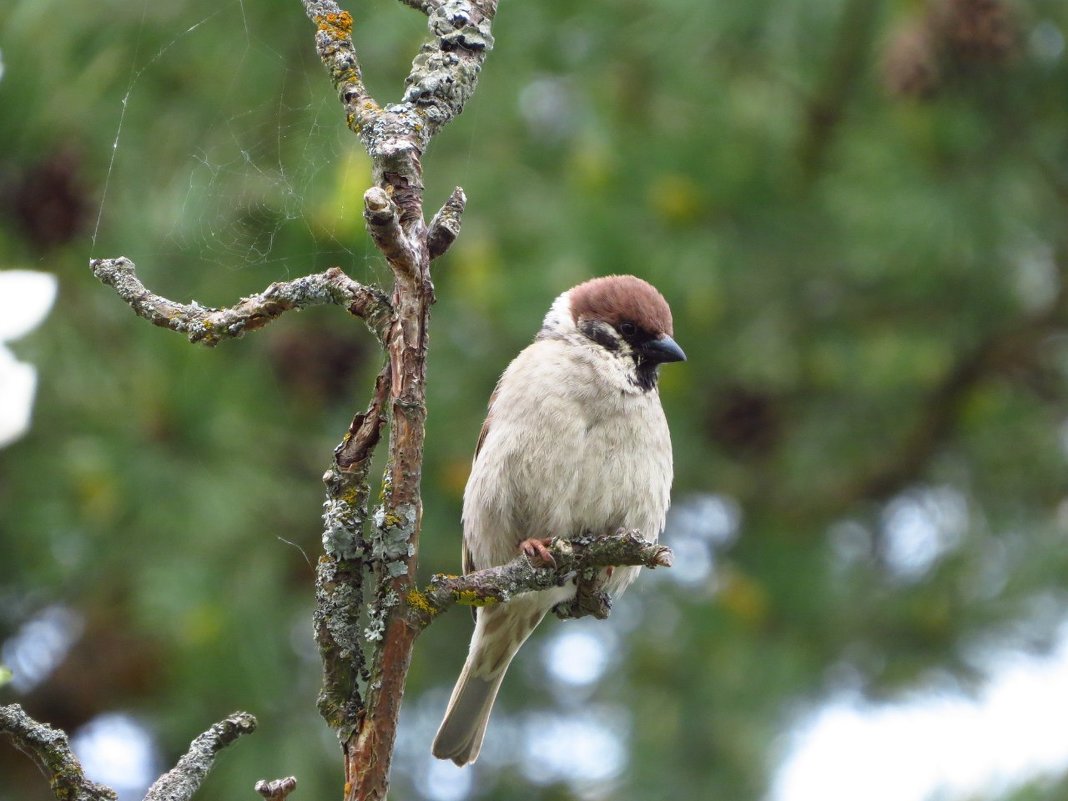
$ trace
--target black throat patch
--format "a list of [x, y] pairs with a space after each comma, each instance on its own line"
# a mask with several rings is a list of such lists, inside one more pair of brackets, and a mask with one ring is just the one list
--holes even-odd
[[642, 361], [640, 357], [636, 357], [636, 372], [633, 383], [643, 391], [647, 392], [656, 389], [658, 381], [659, 369], [659, 364], [648, 361]]

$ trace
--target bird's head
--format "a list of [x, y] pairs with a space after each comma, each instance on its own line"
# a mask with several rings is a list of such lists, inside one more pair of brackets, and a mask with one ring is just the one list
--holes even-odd
[[604, 350], [608, 356], [625, 362], [631, 382], [640, 390], [649, 390], [656, 386], [659, 365], [666, 362], [682, 361], [686, 359], [684, 352], [674, 340], [671, 310], [663, 297], [651, 284], [633, 275], [598, 277], [578, 285], [557, 298], [545, 319], [539, 336], [570, 339]]

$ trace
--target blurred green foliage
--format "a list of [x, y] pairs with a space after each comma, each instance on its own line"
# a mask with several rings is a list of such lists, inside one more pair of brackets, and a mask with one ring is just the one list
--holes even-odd
[[[631, 271], [655, 283], [671, 302], [687, 364], [664, 372], [662, 391], [676, 446], [676, 499], [717, 493], [741, 509], [738, 540], [714, 549], [714, 569], [703, 582], [644, 581], [631, 592], [619, 623], [619, 661], [591, 700], [631, 711], [624, 772], [604, 790], [531, 784], [511, 767], [476, 766], [473, 798], [760, 798], [795, 715], [843, 683], [881, 699], [951, 673], [965, 688], [980, 677], [969, 653], [990, 642], [1041, 650], [1063, 619], [1067, 554], [1068, 212], [1068, 5], [1050, 0], [991, 3], [916, 0], [503, 2], [495, 28], [496, 45], [469, 109], [434, 142], [425, 159], [428, 217], [458, 183], [470, 198], [460, 240], [435, 267], [422, 572], [459, 569], [459, 506], [471, 452], [495, 378], [533, 334], [555, 294], [592, 275]], [[0, 454], [0, 642], [52, 603], [78, 610], [86, 628], [60, 667], [31, 692], [0, 694], [71, 732], [102, 711], [130, 711], [157, 735], [165, 768], [195, 734], [237, 707], [258, 715], [261, 729], [222, 756], [200, 799], [247, 797], [254, 779], [297, 773], [301, 799], [339, 795], [338, 749], [313, 708], [320, 670], [310, 639], [313, 563], [318, 551], [322, 472], [351, 415], [364, 406], [379, 359], [362, 327], [330, 308], [289, 316], [249, 339], [208, 351], [144, 323], [88, 274], [87, 258], [127, 255], [157, 293], [222, 306], [271, 282], [338, 264], [359, 280], [381, 282], [389, 275], [362, 228], [359, 199], [369, 180], [368, 162], [344, 122], [297, 1], [146, 3], [12, 0], [0, 12], [0, 266], [44, 269], [60, 276], [60, 299], [45, 326], [13, 348], [41, 371], [33, 432]], [[384, 1], [350, 7], [367, 83], [381, 102], [396, 98], [425, 26], [420, 14]], [[467, 615], [450, 614], [419, 641], [405, 706], [440, 713], [470, 636]], [[895, 516], [947, 496], [964, 509], [952, 542], [916, 569], [893, 543]], [[526, 648], [504, 689], [499, 716], [555, 708], [536, 641]], [[0, 748], [2, 801], [47, 799], [48, 789], [22, 755]], [[415, 762], [398, 760], [395, 797], [425, 797]], [[432, 731], [410, 716], [400, 738], [412, 754], [428, 750]], [[1013, 796], [1050, 798], [1044, 785]]]

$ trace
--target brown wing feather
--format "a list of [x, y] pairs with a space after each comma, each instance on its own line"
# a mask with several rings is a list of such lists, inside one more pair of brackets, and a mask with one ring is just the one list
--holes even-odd
[[[462, 549], [462, 571], [464, 575], [476, 571], [477, 567], [474, 565], [472, 556], [470, 550], [465, 544]], [[477, 622], [477, 609], [473, 605], [470, 609], [471, 611], [472, 619]]]
[[493, 406], [499, 391], [499, 385], [492, 392], [487, 405], [487, 416], [480, 430], [473, 458], [473, 462], [477, 459], [483, 445], [488, 434], [493, 416]]
[[[487, 416], [481, 428], [476, 444], [475, 452], [473, 458], [473, 462], [476, 461], [488, 434], [492, 418], [492, 408], [498, 392], [495, 388], [489, 399]], [[470, 550], [465, 543], [462, 548], [462, 571], [465, 575], [480, 569], [474, 563]], [[472, 618], [477, 619], [475, 607], [471, 607]]]

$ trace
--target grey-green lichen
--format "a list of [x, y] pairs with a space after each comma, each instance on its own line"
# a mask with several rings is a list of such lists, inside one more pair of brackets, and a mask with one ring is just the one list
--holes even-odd
[[369, 623], [364, 630], [364, 636], [366, 640], [373, 642], [383, 640], [389, 611], [399, 603], [399, 597], [395, 591], [389, 590], [381, 599], [376, 602], [367, 605], [367, 614]]
[[415, 529], [417, 515], [415, 507], [410, 504], [403, 504], [388, 512], [380, 505], [373, 514], [374, 532], [371, 539], [371, 559], [380, 564], [389, 576], [398, 577], [407, 573], [407, 561], [414, 553], [412, 539]]
[[326, 553], [348, 560], [359, 558], [364, 555], [364, 547], [362, 539], [362, 519], [360, 507], [339, 498], [331, 498], [323, 503], [323, 547]]

